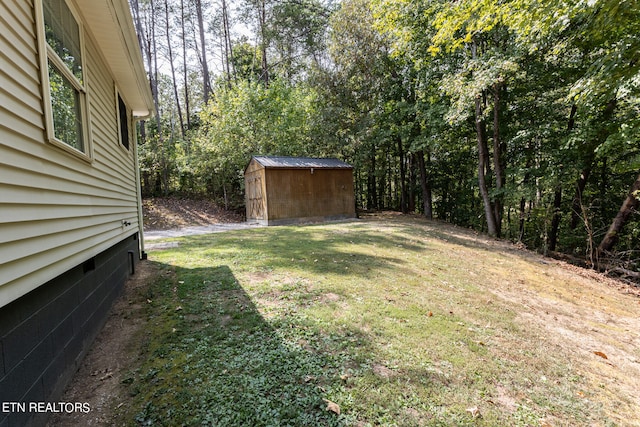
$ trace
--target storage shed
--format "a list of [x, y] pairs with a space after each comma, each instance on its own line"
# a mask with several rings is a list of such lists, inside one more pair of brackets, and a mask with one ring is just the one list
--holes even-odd
[[352, 166], [340, 160], [331, 158], [320, 159], [316, 158], [253, 156], [245, 171], [245, 197], [247, 221], [255, 221], [269, 225], [278, 225], [299, 222], [309, 222], [352, 218], [356, 217]]

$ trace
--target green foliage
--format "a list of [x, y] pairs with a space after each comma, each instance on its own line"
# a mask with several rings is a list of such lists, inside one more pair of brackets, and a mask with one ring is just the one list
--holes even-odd
[[[620, 195], [625, 193], [637, 170], [632, 159], [637, 157], [637, 139], [630, 130], [636, 128], [638, 95], [637, 18], [638, 3], [603, 0], [591, 2], [558, 1], [544, 2], [518, 0], [501, 2], [470, 0], [454, 2], [391, 0], [375, 0], [374, 7], [378, 30], [393, 36], [394, 55], [408, 58], [415, 68], [431, 78], [415, 86], [419, 99], [436, 100], [420, 104], [421, 112], [447, 110], [434, 120], [449, 123], [453, 127], [438, 125], [427, 129], [442, 142], [452, 137], [458, 144], [445, 145], [448, 155], [468, 144], [475, 145], [475, 132], [469, 121], [479, 119], [496, 123], [494, 98], [497, 87], [506, 88], [500, 92], [499, 130], [504, 149], [508, 176], [504, 190], [491, 189], [491, 196], [503, 198], [509, 236], [524, 240], [533, 247], [544, 248], [556, 210], [552, 207], [556, 189], [565, 188], [560, 214], [567, 222], [576, 206], [571, 201], [579, 175], [598, 169], [598, 180], [580, 193], [582, 226], [572, 230], [563, 222], [560, 229], [562, 250], [582, 254], [587, 250], [587, 239], [599, 238], [621, 203]], [[469, 166], [462, 178], [473, 187], [473, 162], [466, 162]], [[474, 101], [482, 97], [483, 111], [474, 118]], [[612, 162], [629, 170], [623, 177], [616, 172]], [[496, 152], [489, 133], [490, 156]], [[520, 211], [518, 207], [521, 201], [530, 208]], [[433, 161], [442, 168], [435, 150]], [[619, 188], [617, 196], [605, 189]], [[524, 223], [511, 220], [515, 217], [525, 218]]]
[[49, 71], [49, 88], [51, 100], [51, 106], [53, 113], [53, 122], [54, 134], [57, 139], [71, 146], [80, 151], [84, 151], [85, 149], [83, 142], [84, 137], [83, 132], [83, 110], [81, 106], [81, 94], [73, 85], [55, 66], [49, 63], [48, 67]]
[[257, 81], [242, 80], [232, 86], [220, 86], [209, 103], [200, 114], [200, 127], [192, 137], [191, 158], [190, 165], [193, 169], [194, 178], [199, 182], [202, 190], [219, 197], [224, 197], [226, 201], [235, 204], [240, 204], [244, 201], [243, 186], [243, 172], [252, 155], [282, 155], [299, 156], [311, 154], [313, 149], [312, 128], [315, 114], [316, 94], [312, 89], [302, 86], [292, 86], [281, 80], [272, 81], [268, 87]]

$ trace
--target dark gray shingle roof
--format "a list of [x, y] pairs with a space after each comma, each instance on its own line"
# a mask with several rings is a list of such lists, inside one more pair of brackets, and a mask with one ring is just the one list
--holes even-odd
[[253, 158], [259, 163], [266, 168], [316, 168], [320, 169], [324, 168], [331, 169], [352, 169], [352, 166], [340, 160], [333, 158], [318, 158], [296, 157], [270, 156], [254, 156]]

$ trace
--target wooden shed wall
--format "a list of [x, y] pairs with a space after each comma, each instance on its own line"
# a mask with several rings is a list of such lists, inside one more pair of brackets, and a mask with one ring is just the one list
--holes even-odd
[[[89, 123], [93, 160], [89, 162], [75, 157], [46, 142], [33, 0], [8, 0], [0, 3], [0, 142], [0, 287], [0, 307], [130, 236], [138, 231], [137, 194], [135, 178], [134, 143], [129, 152], [119, 144], [115, 95], [115, 84], [91, 36], [85, 32], [86, 77]], [[130, 125], [130, 141], [134, 138]], [[123, 226], [125, 220], [132, 225]]]
[[269, 224], [283, 221], [289, 219], [355, 217], [355, 207], [352, 169], [312, 169], [291, 169], [267, 168], [265, 172], [266, 190], [266, 200]]
[[267, 217], [265, 169], [253, 159], [245, 171], [245, 198], [247, 221], [266, 221]]

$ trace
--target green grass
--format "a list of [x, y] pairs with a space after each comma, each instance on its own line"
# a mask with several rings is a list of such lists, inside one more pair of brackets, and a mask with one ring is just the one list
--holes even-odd
[[[588, 425], [596, 420], [605, 426], [608, 418], [594, 399], [578, 397], [588, 389], [583, 376], [572, 367], [563, 350], [544, 343], [543, 332], [521, 320], [508, 303], [491, 292], [492, 288], [530, 273], [532, 281], [539, 280], [534, 262], [495, 247], [469, 233], [416, 220], [388, 219], [308, 226], [263, 228], [177, 239], [178, 247], [149, 252], [150, 261], [160, 266], [160, 274], [145, 292], [147, 325], [141, 338], [141, 358], [124, 381], [131, 400], [119, 413], [118, 424], [172, 426], [497, 426]], [[328, 400], [340, 406], [340, 414], [326, 410]]]

